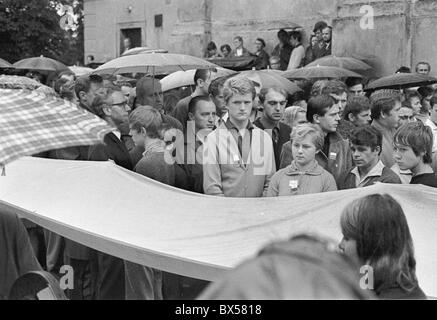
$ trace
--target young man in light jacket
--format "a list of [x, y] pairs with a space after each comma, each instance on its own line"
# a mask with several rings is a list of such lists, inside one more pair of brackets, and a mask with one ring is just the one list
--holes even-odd
[[253, 85], [249, 79], [239, 76], [228, 79], [224, 85], [224, 97], [229, 116], [226, 122], [221, 123], [217, 129], [207, 136], [203, 159], [204, 189], [205, 194], [230, 197], [262, 197], [267, 191], [270, 179], [276, 171], [272, 141], [268, 133], [254, 126], [249, 119], [256, 93]]

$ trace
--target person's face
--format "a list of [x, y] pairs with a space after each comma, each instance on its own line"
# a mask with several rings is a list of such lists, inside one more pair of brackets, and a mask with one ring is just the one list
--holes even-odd
[[132, 138], [133, 142], [134, 142], [135, 146], [140, 146], [144, 147], [145, 145], [145, 134], [136, 130], [137, 129], [130, 128], [129, 134]]
[[278, 60], [274, 60], [270, 62], [270, 65], [271, 69], [276, 70], [280, 70], [281, 64], [280, 66], [280, 61]]
[[432, 95], [428, 96], [427, 96], [423, 99], [421, 105], [422, 103], [422, 109], [427, 111], [429, 112], [431, 108], [430, 103], [430, 101], [432, 97]]
[[285, 96], [278, 92], [271, 90], [266, 94], [265, 100], [263, 104], [264, 115], [270, 120], [275, 122], [280, 121], [283, 115], [285, 107], [287, 103], [287, 100]]
[[354, 261], [358, 261], [360, 260], [358, 256], [357, 249], [357, 245], [355, 240], [347, 238], [343, 236], [343, 237], [340, 243], [339, 242], [339, 247], [340, 251]]
[[148, 105], [152, 106], [156, 108], [162, 108], [163, 104], [163, 98], [162, 89], [161, 85], [159, 81], [155, 81], [154, 85], [154, 87], [152, 83], [149, 83], [146, 92], [148, 93], [145, 97], [145, 104]]
[[215, 105], [217, 110], [220, 110], [221, 113], [225, 113], [227, 110], [226, 105], [223, 94], [223, 87], [219, 87], [219, 90], [218, 95], [214, 96], [212, 96], [212, 99]]
[[316, 41], [319, 42], [323, 41], [322, 30], [318, 30], [315, 32], [315, 36], [317, 37], [314, 37], [318, 40]]
[[124, 46], [125, 48], [129, 48], [131, 44], [130, 40], [131, 39], [128, 38], [124, 39]]
[[313, 161], [314, 161], [317, 150], [313, 142], [313, 138], [311, 134], [308, 134], [302, 138], [294, 139], [292, 143], [292, 152], [293, 158], [298, 165], [303, 166], [307, 165]]
[[369, 124], [371, 120], [371, 113], [370, 109], [368, 110], [364, 110], [359, 113], [355, 116], [352, 115], [352, 122], [357, 126], [363, 126]]
[[111, 111], [110, 116], [113, 121], [117, 124], [126, 123], [128, 122], [128, 112], [131, 108], [128, 106], [126, 97], [120, 92], [114, 92], [111, 97], [112, 99], [112, 103], [110, 107]]
[[420, 97], [413, 97], [410, 99], [410, 103], [413, 110], [413, 112], [415, 115], [420, 113], [421, 108], [422, 108], [420, 99], [418, 98]]
[[231, 53], [226, 49], [228, 48], [223, 48], [222, 51], [221, 50], [223, 56], [226, 57]]
[[314, 47], [318, 42], [318, 40], [316, 36], [315, 36], [311, 38], [311, 46]]
[[401, 107], [401, 103], [400, 101], [396, 101], [395, 105], [391, 111], [390, 110], [389, 114], [383, 114], [387, 127], [391, 128], [393, 129], [398, 127], [399, 125], [399, 114]]
[[255, 46], [255, 50], [256, 52], [260, 52], [263, 48], [263, 44], [259, 41], [258, 40], [254, 42]]
[[419, 74], [428, 75], [430, 71], [428, 65], [424, 64], [419, 64], [417, 67], [417, 73]]
[[323, 29], [322, 33], [322, 37], [324, 41], [328, 43], [329, 42], [331, 41], [331, 34], [332, 30], [330, 28], [326, 28], [324, 29]]
[[327, 133], [332, 132], [336, 132], [339, 121], [340, 120], [339, 109], [338, 105], [333, 105], [332, 107], [328, 109], [324, 116], [315, 115], [315, 122], [318, 123], [322, 130]]
[[362, 96], [364, 95], [363, 84], [359, 84], [349, 87], [349, 92], [350, 96]]
[[293, 128], [297, 127], [297, 126], [302, 124], [307, 123], [306, 114], [305, 112], [297, 112], [296, 116], [293, 122], [292, 127]]
[[253, 97], [251, 93], [243, 95], [239, 94], [234, 94], [228, 101], [227, 106], [229, 117], [232, 120], [240, 123], [248, 120], [251, 114], [253, 105]]
[[90, 107], [92, 104], [95, 98], [98, 96], [104, 97], [106, 93], [106, 89], [104, 88], [103, 83], [97, 83], [91, 82], [89, 91], [84, 94], [82, 94], [81, 100], [86, 106]]
[[343, 93], [339, 95], [331, 94], [331, 96], [335, 99], [337, 103], [336, 104], [339, 108], [340, 115], [341, 115], [347, 104], [347, 94], [348, 93], [344, 92]]
[[236, 49], [241, 48], [243, 43], [238, 39], [234, 39], [233, 42], [234, 45]]
[[189, 113], [189, 118], [195, 122], [196, 132], [202, 130], [208, 130], [212, 131], [214, 127], [215, 121], [216, 112], [216, 108], [213, 102], [203, 101], [198, 101], [196, 109], [195, 114]]
[[296, 46], [299, 42], [298, 41], [295, 37], [290, 37], [290, 41], [289, 41], [292, 46]]
[[401, 108], [399, 112], [399, 126], [404, 125], [402, 124], [408, 123], [414, 121], [414, 114], [412, 108], [402, 107]]
[[435, 104], [431, 107], [430, 112], [430, 118], [433, 122], [437, 124], [437, 104]]
[[212, 80], [215, 73], [211, 71], [212, 72], [209, 72], [206, 80], [199, 79], [197, 84], [198, 86], [202, 91], [204, 95], [208, 95], [209, 86], [210, 86]]
[[396, 162], [401, 170], [410, 170], [417, 167], [422, 161], [422, 155], [420, 155], [416, 156], [412, 148], [409, 146], [400, 145], [394, 144], [394, 152], [393, 154], [395, 162]]
[[379, 147], [375, 148], [376, 149], [372, 151], [371, 147], [367, 146], [356, 145], [352, 143], [351, 144], [351, 150], [353, 159], [355, 166], [359, 167], [360, 168], [366, 168], [377, 160], [379, 155], [380, 149]]

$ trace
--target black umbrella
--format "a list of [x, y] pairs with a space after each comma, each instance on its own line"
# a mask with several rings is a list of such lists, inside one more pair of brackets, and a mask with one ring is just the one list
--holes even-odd
[[424, 86], [432, 84], [437, 83], [437, 78], [425, 75], [412, 73], [399, 73], [387, 76], [386, 76], [376, 80], [369, 83], [365, 90], [388, 89], [402, 89], [406, 88]]

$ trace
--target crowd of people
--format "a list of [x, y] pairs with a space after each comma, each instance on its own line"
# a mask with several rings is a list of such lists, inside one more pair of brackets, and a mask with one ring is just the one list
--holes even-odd
[[[244, 198], [290, 196], [366, 187], [379, 182], [398, 184], [421, 184], [437, 188], [437, 94], [432, 87], [400, 90], [385, 89], [365, 93], [362, 80], [353, 79], [316, 81], [309, 92], [290, 96], [283, 87], [262, 87], [240, 74], [218, 78], [215, 69], [197, 69], [194, 76], [195, 90], [169, 108], [165, 108], [160, 80], [146, 75], [134, 84], [119, 83], [94, 75], [76, 77], [68, 72], [60, 74], [54, 86], [58, 95], [103, 119], [114, 128], [105, 137], [102, 145], [72, 147], [48, 151], [34, 156], [56, 159], [92, 161], [114, 161], [117, 165], [165, 184], [193, 192], [215, 196]], [[26, 254], [25, 264], [57, 274], [61, 265], [71, 265], [74, 270], [74, 289], [65, 291], [70, 299], [156, 299], [193, 298], [205, 288], [207, 282], [178, 276], [120, 259], [84, 246], [27, 222], [26, 226], [28, 239], [23, 240], [23, 226], [19, 226], [18, 245], [26, 247], [17, 254], [15, 246], [4, 249], [11, 255]], [[375, 268], [376, 286], [371, 295], [356, 293], [349, 297], [369, 297], [373, 294], [382, 298], [425, 298], [416, 278], [413, 245], [404, 213], [396, 200], [387, 195], [373, 195], [355, 201], [344, 210], [341, 220], [343, 239], [339, 246], [342, 252], [356, 262], [369, 264]], [[232, 277], [257, 279], [262, 272], [262, 263], [272, 248], [267, 248], [253, 261], [236, 270], [226, 279], [209, 287], [200, 297], [232, 298], [241, 290], [249, 290], [251, 297], [263, 298], [260, 286], [252, 292]], [[282, 30], [278, 34], [281, 43], [274, 49], [274, 56], [279, 57], [280, 68], [288, 68], [293, 61], [301, 37], [295, 32], [288, 33]], [[330, 50], [330, 27], [318, 22], [315, 29], [314, 41], [310, 50], [299, 50], [300, 61], [308, 61]], [[309, 246], [321, 252], [321, 240], [302, 235], [278, 246], [284, 251]], [[248, 54], [241, 38], [235, 37], [235, 50], [225, 46], [221, 48], [237, 56]], [[289, 295], [274, 295], [268, 297], [299, 297], [299, 292], [290, 284], [282, 283]], [[1, 285], [7, 288], [23, 269], [7, 274]], [[327, 257], [344, 267], [345, 261], [336, 253], [323, 252]], [[3, 223], [20, 224], [14, 217], [2, 214]], [[258, 39], [257, 49], [265, 48], [265, 41]], [[349, 275], [344, 274], [339, 281], [348, 283]], [[346, 297], [345, 290], [332, 295]], [[31, 258], [32, 250], [38, 260]]]
[[220, 58], [249, 57], [256, 57], [253, 66], [256, 70], [267, 69], [284, 70], [293, 70], [304, 66], [324, 56], [331, 55], [332, 45], [332, 27], [322, 20], [315, 24], [313, 31], [310, 36], [308, 45], [305, 49], [302, 43], [302, 32], [295, 30], [288, 32], [284, 29], [280, 29], [277, 34], [278, 42], [270, 54], [266, 50], [266, 43], [264, 39], [258, 37], [254, 42], [254, 50], [252, 52], [245, 47], [243, 38], [239, 36], [234, 37], [233, 42], [234, 49], [228, 44], [224, 44], [220, 46], [220, 52], [214, 41], [208, 43], [204, 57], [209, 59]]

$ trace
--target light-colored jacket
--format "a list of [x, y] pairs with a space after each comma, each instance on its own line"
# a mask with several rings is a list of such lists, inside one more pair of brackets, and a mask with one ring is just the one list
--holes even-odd
[[[266, 193], [271, 177], [276, 172], [273, 147], [271, 138], [266, 132], [256, 127], [252, 128], [252, 137], [250, 143], [250, 149], [246, 160], [243, 160], [240, 154], [236, 140], [223, 122], [219, 127], [207, 136], [206, 143], [203, 152], [203, 160], [204, 190], [205, 194], [211, 195], [231, 197], [261, 197]], [[249, 132], [246, 132], [245, 139], [250, 136]]]
[[290, 165], [285, 168], [280, 170], [273, 175], [267, 193], [267, 197], [285, 196], [309, 194], [332, 191], [336, 191], [337, 189], [336, 183], [333, 176], [329, 172], [324, 169], [315, 161], [314, 166], [305, 172], [302, 172], [296, 167], [294, 160]]

